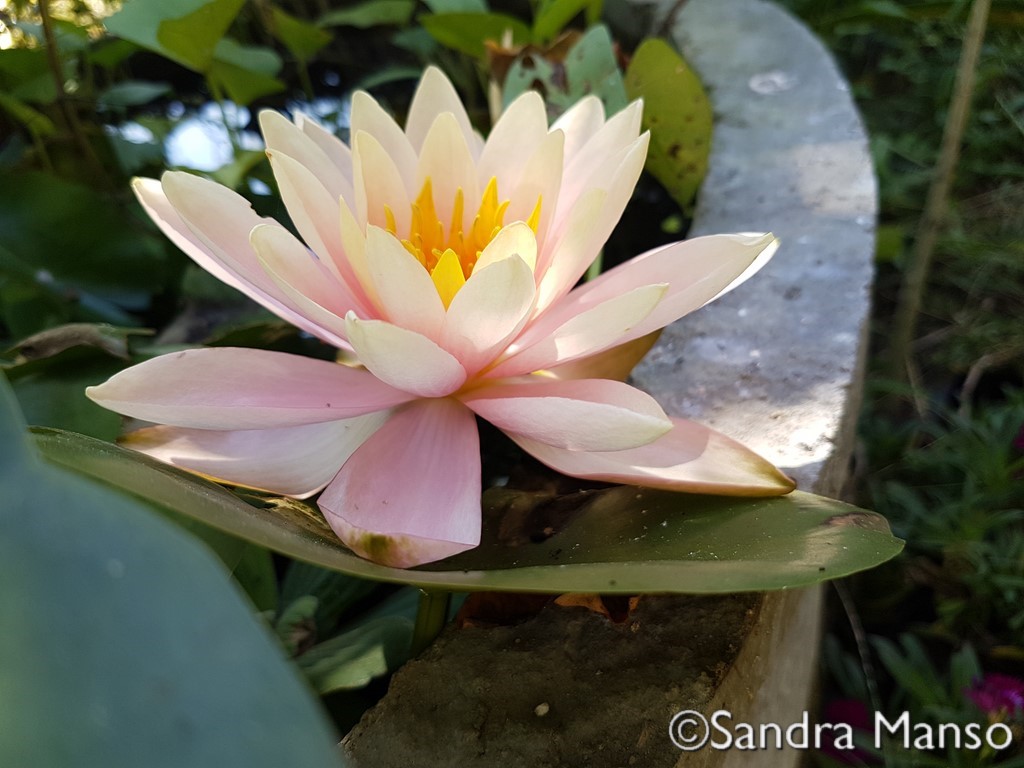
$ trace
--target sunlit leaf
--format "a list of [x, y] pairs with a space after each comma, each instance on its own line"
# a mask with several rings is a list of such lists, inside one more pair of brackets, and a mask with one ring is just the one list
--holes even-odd
[[160, 0], [130, 0], [115, 14], [105, 19], [104, 23], [109, 32], [173, 60], [197, 72], [204, 73], [208, 72], [214, 59], [215, 48], [244, 4], [245, 0], [179, 0], [171, 4]]
[[319, 18], [317, 24], [322, 27], [337, 26], [349, 26], [362, 29], [385, 25], [407, 25], [415, 8], [415, 0], [369, 0], [349, 7], [330, 11]]
[[488, 11], [488, 5], [486, 0], [423, 0], [428, 7], [434, 14], [451, 13], [484, 13]]
[[422, 25], [436, 41], [445, 46], [477, 58], [484, 57], [486, 40], [498, 41], [502, 40], [507, 31], [511, 31], [514, 44], [525, 44], [531, 40], [531, 31], [525, 23], [514, 17], [496, 13], [442, 13], [421, 16], [419, 20]]
[[336, 768], [344, 764], [325, 718], [252, 611], [228, 582], [227, 572], [203, 546], [135, 498], [43, 461], [27, 439], [12, 395], [0, 379], [0, 481], [4, 489], [0, 523], [0, 697], [16, 705], [0, 707], [0, 750], [5, 765], [95, 768], [277, 768]]
[[465, 591], [576, 592], [630, 593], [647, 592], [713, 593], [788, 588], [813, 584], [877, 565], [897, 554], [902, 547], [881, 516], [849, 505], [800, 492], [768, 499], [708, 497], [621, 486], [560, 496], [495, 488], [483, 494], [484, 532], [481, 546], [447, 560], [410, 570], [392, 569], [357, 558], [340, 543], [314, 506], [290, 499], [252, 497], [255, 507], [214, 485], [130, 451], [72, 434], [43, 430], [36, 433], [37, 444], [47, 458], [291, 557], [364, 578]]
[[682, 209], [690, 205], [707, 171], [712, 131], [712, 110], [710, 102], [697, 76], [670, 45], [659, 39], [649, 39], [637, 49], [626, 73], [625, 84], [630, 99], [644, 98], [643, 128], [652, 133], [645, 167], [665, 188]]

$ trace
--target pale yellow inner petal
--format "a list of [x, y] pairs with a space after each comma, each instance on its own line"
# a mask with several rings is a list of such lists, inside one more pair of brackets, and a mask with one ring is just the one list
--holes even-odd
[[[463, 225], [466, 202], [461, 187], [457, 190], [452, 207], [452, 217], [446, 228], [436, 209], [431, 181], [428, 177], [415, 201], [411, 205], [411, 221], [407, 237], [401, 239], [402, 244], [428, 271], [446, 308], [459, 290], [470, 276], [483, 250], [504, 226], [504, 218], [510, 200], [500, 200], [496, 178], [492, 176], [485, 189], [472, 222], [467, 228]], [[384, 211], [386, 226], [389, 232], [401, 238], [393, 211], [385, 205]], [[527, 223], [536, 234], [541, 216], [542, 198], [538, 197], [535, 207]]]

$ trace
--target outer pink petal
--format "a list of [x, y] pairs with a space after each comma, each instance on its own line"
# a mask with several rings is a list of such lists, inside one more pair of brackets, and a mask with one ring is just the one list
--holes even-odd
[[316, 120], [297, 111], [294, 115], [294, 122], [304, 134], [316, 143], [345, 179], [353, 179], [353, 167], [350, 149], [344, 142], [321, 126]]
[[644, 392], [621, 382], [606, 380], [547, 380], [501, 383], [471, 391], [462, 395], [461, 400], [480, 416], [514, 437], [520, 436], [572, 451], [617, 451], [644, 445], [658, 438], [671, 428], [671, 423], [655, 400]]
[[346, 318], [347, 336], [361, 363], [378, 378], [398, 389], [424, 397], [443, 397], [457, 390], [466, 381], [466, 371], [457, 359], [426, 336], [379, 320], [360, 321], [352, 312]]
[[617, 340], [622, 343], [654, 331], [699, 308], [749, 277], [767, 261], [775, 250], [776, 242], [771, 234], [761, 235], [716, 235], [692, 239], [650, 251], [615, 268], [573, 291], [537, 323], [553, 329], [569, 318], [635, 288], [653, 283], [668, 283], [669, 288], [665, 296], [653, 311]]
[[464, 106], [453, 86], [440, 69], [431, 65], [424, 72], [413, 98], [407, 119], [405, 132], [415, 152], [420, 152], [429, 131], [440, 114], [450, 112], [454, 117], [468, 145], [472, 148], [480, 143], [473, 130]]
[[189, 428], [243, 430], [299, 425], [345, 419], [387, 409], [412, 399], [411, 395], [387, 386], [365, 371], [330, 362], [278, 352], [237, 348], [204, 348], [165, 354], [121, 371], [106, 382], [86, 389], [87, 396], [104, 407], [138, 419]]
[[558, 365], [599, 353], [615, 345], [635, 326], [648, 317], [665, 295], [668, 285], [659, 284], [640, 287], [614, 297], [579, 314], [557, 326], [545, 316], [538, 319], [520, 336], [508, 357], [488, 372], [488, 376], [496, 378], [519, 375], [540, 370], [547, 370]]
[[338, 475], [317, 501], [328, 522], [348, 547], [364, 557], [389, 566], [405, 568], [442, 559], [478, 545], [481, 531], [481, 474], [479, 440], [474, 415], [454, 399], [422, 400], [402, 408], [350, 458]]
[[167, 237], [200, 266], [225, 283], [235, 288], [283, 319], [335, 346], [348, 348], [344, 338], [320, 326], [304, 315], [264, 272], [249, 242], [249, 233], [257, 225], [268, 225], [286, 231], [271, 219], [258, 216], [247, 200], [218, 184], [186, 173], [166, 172], [162, 183], [149, 179], [134, 179], [133, 188], [142, 206]]
[[159, 426], [140, 430], [127, 435], [122, 441], [126, 446], [178, 467], [200, 473], [218, 481], [300, 498], [307, 497], [319, 491], [331, 481], [352, 453], [386, 420], [388, 413], [382, 412], [345, 420], [270, 429], [220, 431]]
[[530, 439], [512, 435], [513, 440], [534, 457], [555, 470], [579, 478], [699, 493], [745, 496], [770, 496], [786, 494], [795, 488], [795, 484], [771, 464], [741, 444], [705, 426], [683, 419], [673, 418], [673, 429], [659, 439], [647, 445], [628, 450], [602, 453], [564, 450]]
[[353, 199], [352, 176], [346, 176], [321, 145], [307, 133], [279, 113], [271, 110], [262, 110], [259, 115], [260, 128], [265, 140], [268, 152], [278, 152], [293, 158], [312, 173], [332, 198], [336, 200], [341, 197], [349, 201]]

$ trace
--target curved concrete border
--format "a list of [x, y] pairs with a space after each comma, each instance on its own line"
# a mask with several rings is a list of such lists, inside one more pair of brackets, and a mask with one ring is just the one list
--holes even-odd
[[[673, 414], [699, 419], [743, 441], [788, 470], [808, 489], [838, 495], [852, 446], [865, 340], [876, 208], [874, 180], [865, 134], [844, 82], [826, 51], [804, 27], [774, 5], [757, 0], [688, 0], [671, 33], [708, 86], [717, 115], [710, 173], [702, 189], [693, 233], [775, 230], [784, 245], [766, 270], [732, 294], [667, 329], [634, 378]], [[791, 724], [810, 706], [817, 662], [822, 590], [814, 589], [764, 595], [645, 597], [626, 623], [616, 625], [583, 609], [549, 609], [515, 627], [446, 631], [430, 649], [396, 674], [388, 694], [346, 738], [345, 747], [361, 766], [652, 766], [795, 766], [802, 753], [717, 751], [682, 753], [668, 741], [668, 721], [681, 709], [730, 709], [739, 722]]]

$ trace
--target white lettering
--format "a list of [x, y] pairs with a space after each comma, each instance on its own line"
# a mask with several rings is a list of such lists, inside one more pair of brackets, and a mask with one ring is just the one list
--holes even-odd
[[718, 734], [724, 735], [725, 741], [719, 741], [713, 738], [710, 745], [715, 749], [724, 750], [731, 748], [733, 744], [733, 737], [731, 731], [720, 723], [724, 720], [730, 723], [732, 722], [731, 713], [725, 710], [719, 710], [714, 713], [711, 720], [712, 729]]
[[882, 747], [882, 733], [883, 729], [891, 735], [896, 735], [898, 731], [903, 731], [903, 737], [901, 741], [904, 745], [908, 745], [910, 734], [909, 712], [904, 712], [898, 717], [894, 723], [890, 723], [886, 718], [884, 714], [876, 711], [875, 716], [874, 730], [875, 734], [874, 743], [874, 748], [880, 750]]

